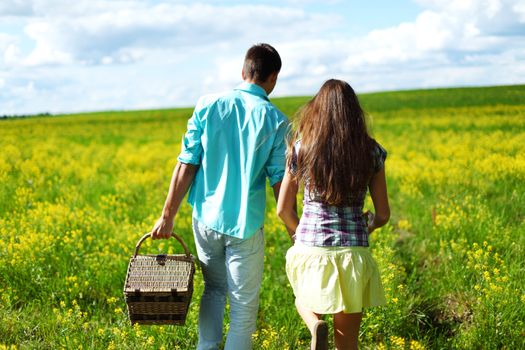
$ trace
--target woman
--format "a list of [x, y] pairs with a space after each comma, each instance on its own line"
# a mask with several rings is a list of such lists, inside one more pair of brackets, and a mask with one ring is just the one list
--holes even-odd
[[[368, 249], [368, 235], [377, 228], [386, 224], [390, 215], [387, 193], [384, 166], [386, 152], [367, 132], [364, 114], [355, 93], [348, 83], [334, 79], [326, 81], [318, 93], [299, 113], [298, 129], [287, 155], [287, 171], [282, 183], [277, 208], [278, 214], [290, 231], [295, 233], [292, 239], [296, 243], [287, 251], [286, 268], [288, 277], [296, 298], [296, 308], [312, 334], [312, 349], [328, 349], [328, 324], [320, 318], [322, 314], [334, 314], [334, 341], [337, 349], [357, 349], [359, 328], [362, 316], [362, 308], [383, 305], [385, 301], [377, 266]], [[304, 182], [304, 198], [303, 213], [300, 220], [295, 208], [296, 198], [299, 187]], [[375, 213], [363, 213], [363, 205], [368, 189], [373, 202]]]

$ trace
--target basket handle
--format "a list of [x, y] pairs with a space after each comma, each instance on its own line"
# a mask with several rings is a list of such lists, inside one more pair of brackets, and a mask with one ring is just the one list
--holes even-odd
[[[187, 257], [190, 258], [191, 256], [189, 249], [181, 238], [173, 232], [172, 231], [171, 236], [172, 237], [173, 237], [177, 239], [177, 240], [182, 246], [184, 250]], [[150, 237], [151, 237], [151, 231], [150, 233], [146, 233], [138, 242], [135, 249], [134, 259], [138, 255], [139, 249], [144, 240], [145, 240]]]

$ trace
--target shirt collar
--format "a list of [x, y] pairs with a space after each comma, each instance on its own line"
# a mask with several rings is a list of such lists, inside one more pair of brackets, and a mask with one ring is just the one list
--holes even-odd
[[269, 99], [265, 90], [261, 87], [259, 85], [245, 82], [244, 82], [235, 88], [235, 90], [239, 90], [243, 91], [259, 96], [268, 101], [269, 101]]

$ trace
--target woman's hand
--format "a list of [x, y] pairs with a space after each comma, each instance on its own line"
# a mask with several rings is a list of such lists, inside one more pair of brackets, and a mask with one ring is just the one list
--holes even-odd
[[374, 220], [375, 216], [373, 212], [369, 211], [366, 211], [364, 214], [368, 229], [368, 233], [370, 234], [371, 233], [377, 228], [374, 224]]

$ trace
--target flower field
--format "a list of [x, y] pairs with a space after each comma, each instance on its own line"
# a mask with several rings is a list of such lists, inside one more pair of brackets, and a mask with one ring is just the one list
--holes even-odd
[[[360, 97], [368, 116], [372, 134], [388, 151], [386, 170], [392, 214], [391, 223], [371, 235], [371, 249], [379, 265], [388, 301], [386, 306], [366, 311], [361, 330], [361, 347], [367, 349], [517, 349], [525, 347], [525, 86], [431, 90], [365, 94]], [[55, 117], [0, 120], [0, 349], [192, 349], [196, 346], [198, 301], [203, 288], [199, 269], [195, 276], [195, 292], [185, 326], [130, 326], [122, 291], [129, 259], [139, 238], [151, 229], [161, 211], [190, 109], [95, 113]], [[265, 269], [255, 349], [307, 349], [310, 335], [294, 309], [292, 292], [285, 275], [284, 256], [291, 243], [275, 213], [275, 202], [269, 188], [267, 204]], [[176, 219], [175, 229], [194, 253], [190, 207], [185, 203]], [[145, 241], [141, 251], [152, 253], [182, 251], [176, 241]], [[290, 117], [308, 98], [280, 98], [273, 101]]]

